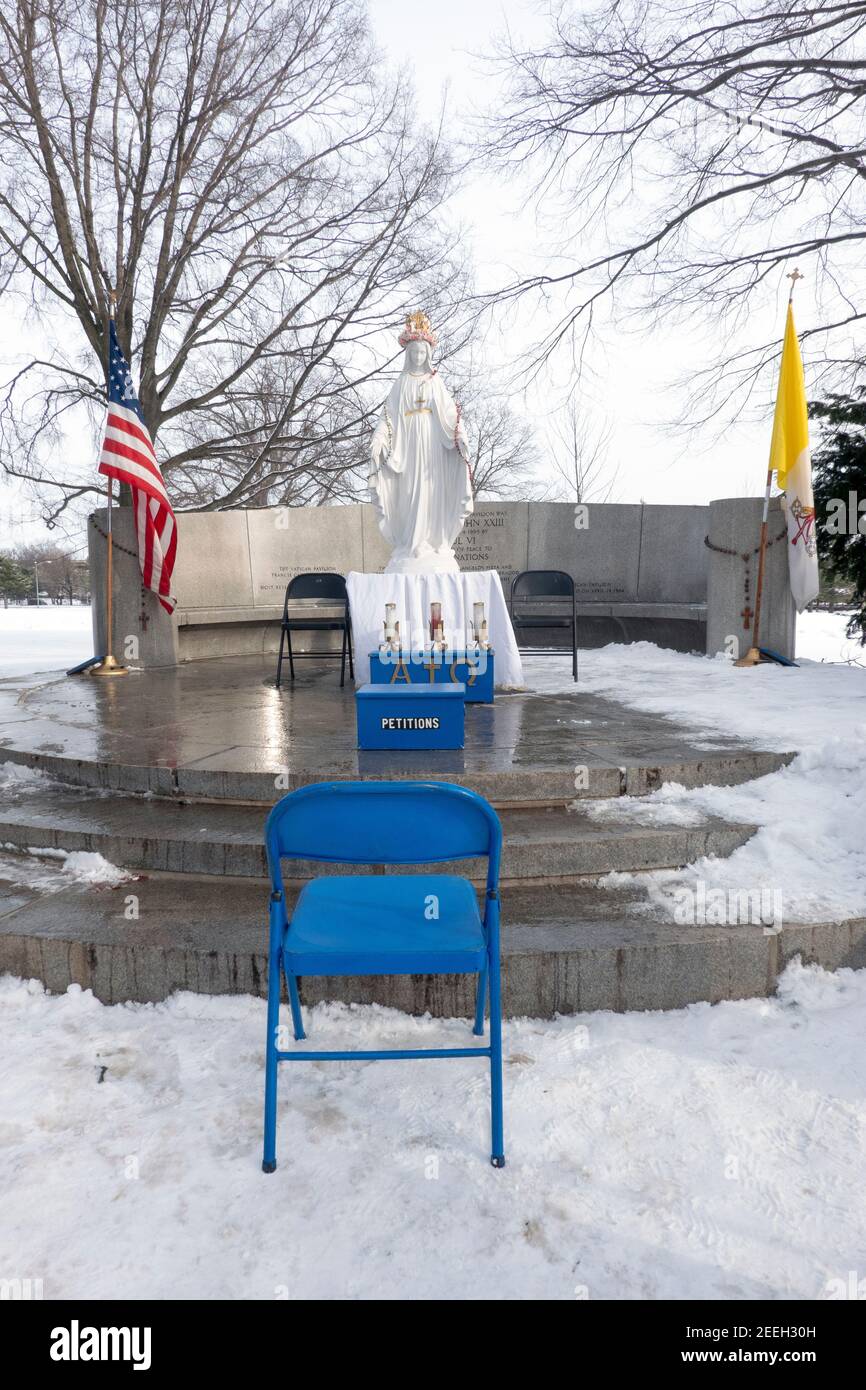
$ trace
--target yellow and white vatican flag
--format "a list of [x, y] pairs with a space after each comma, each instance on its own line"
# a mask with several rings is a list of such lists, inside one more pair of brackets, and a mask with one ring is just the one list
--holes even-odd
[[790, 585], [798, 612], [818, 595], [819, 581], [814, 502], [812, 484], [807, 407], [802, 359], [794, 323], [792, 306], [789, 301], [775, 410], [769, 467], [776, 472], [777, 485], [786, 492], [783, 501], [787, 522]]

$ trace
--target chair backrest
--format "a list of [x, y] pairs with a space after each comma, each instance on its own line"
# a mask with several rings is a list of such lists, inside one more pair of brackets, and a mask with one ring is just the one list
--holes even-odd
[[517, 598], [574, 597], [574, 583], [572, 577], [566, 572], [555, 570], [527, 570], [516, 575], [512, 583], [511, 592], [511, 603]]
[[319, 598], [346, 602], [347, 597], [346, 580], [340, 573], [302, 573], [291, 579], [286, 588], [286, 601], [298, 599]]
[[276, 892], [282, 889], [280, 858], [351, 864], [414, 864], [443, 862], [486, 856], [488, 860], [488, 890], [497, 887], [502, 835], [498, 815], [484, 798], [469, 789], [445, 782], [356, 782], [344, 781], [308, 785], [284, 796], [268, 815], [265, 834], [271, 882]]

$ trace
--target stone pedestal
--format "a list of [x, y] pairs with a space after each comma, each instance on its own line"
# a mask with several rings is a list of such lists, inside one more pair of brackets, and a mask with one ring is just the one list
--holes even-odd
[[[745, 606], [743, 553], [752, 551], [759, 541], [763, 506], [763, 498], [731, 498], [710, 503], [708, 534], [713, 545], [735, 550], [732, 556], [710, 548], [707, 599], [707, 655], [730, 651], [735, 656], [743, 656], [750, 646], [757, 581], [758, 555], [751, 556], [749, 564], [750, 584], [749, 609]], [[795, 653], [796, 611], [790, 589], [788, 569], [787, 539], [774, 540], [785, 533], [785, 519], [778, 499], [772, 499], [769, 512], [768, 540], [776, 543], [768, 545], [764, 579], [759, 644], [792, 659]]]

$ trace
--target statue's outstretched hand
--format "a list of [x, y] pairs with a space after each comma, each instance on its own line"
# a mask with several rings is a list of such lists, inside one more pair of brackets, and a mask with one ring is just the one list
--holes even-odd
[[371, 441], [371, 455], [373, 467], [377, 470], [381, 468], [387, 460], [389, 449], [389, 432], [386, 420], [380, 420], [373, 433]]

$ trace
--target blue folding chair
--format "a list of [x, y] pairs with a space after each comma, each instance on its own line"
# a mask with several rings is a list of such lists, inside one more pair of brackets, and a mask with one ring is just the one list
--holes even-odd
[[[271, 883], [263, 1170], [268, 1174], [276, 1169], [276, 1110], [278, 1062], [303, 1061], [487, 1057], [490, 1061], [492, 1146], [492, 1166], [504, 1167], [498, 883], [502, 826], [488, 801], [468, 789], [441, 782], [340, 782], [309, 785], [285, 796], [269, 813], [265, 833]], [[483, 1036], [486, 991], [490, 992], [490, 1045], [485, 1047], [374, 1051], [281, 1051], [278, 1045], [281, 970], [286, 976], [295, 1040], [305, 1039], [297, 983], [304, 976], [470, 973], [478, 975], [474, 1035]], [[281, 858], [345, 864], [412, 864], [448, 862], [485, 856], [488, 862], [484, 916], [482, 921], [475, 891], [467, 878], [446, 874], [376, 875], [331, 875], [314, 878], [303, 888], [289, 922], [281, 866]]]

